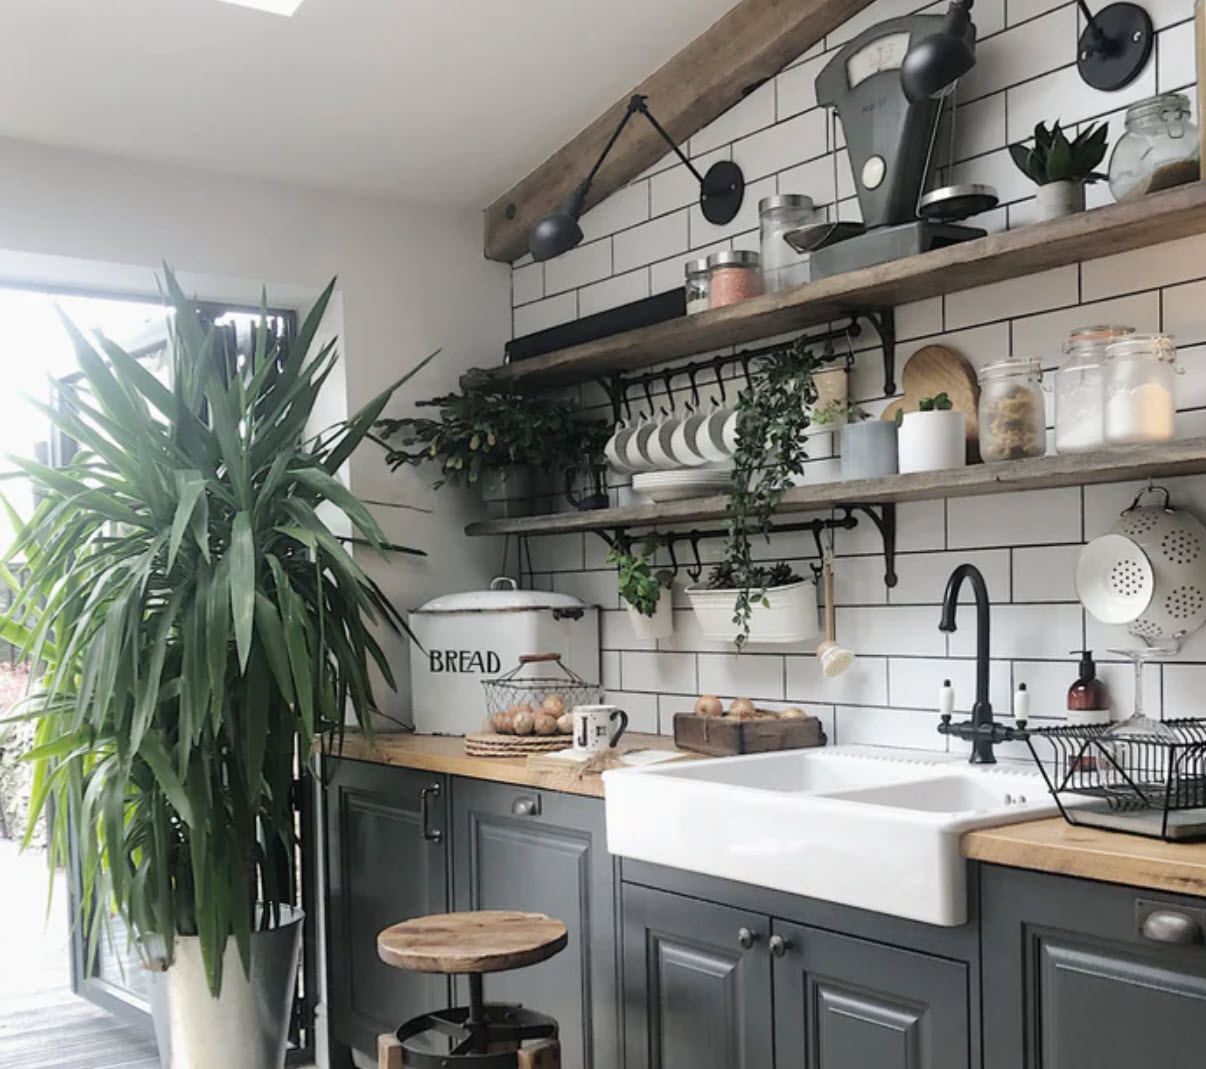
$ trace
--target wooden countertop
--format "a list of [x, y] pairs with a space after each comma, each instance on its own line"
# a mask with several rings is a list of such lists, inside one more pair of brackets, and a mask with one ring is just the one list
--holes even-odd
[[1197, 896], [1206, 898], [1206, 843], [1169, 843], [1155, 839], [1070, 825], [1059, 817], [1043, 820], [969, 832], [962, 838], [962, 852], [968, 858], [995, 864]]
[[[373, 745], [360, 733], [349, 733], [345, 738], [342, 757], [383, 764], [602, 798], [604, 794], [602, 777], [598, 774], [574, 775], [572, 771], [560, 772], [535, 771], [528, 768], [525, 757], [505, 758], [489, 758], [466, 755], [462, 737], [422, 735], [403, 732], [377, 733]], [[620, 744], [619, 750], [654, 749], [678, 752], [671, 737], [629, 732]], [[689, 754], [693, 759], [700, 755]]]

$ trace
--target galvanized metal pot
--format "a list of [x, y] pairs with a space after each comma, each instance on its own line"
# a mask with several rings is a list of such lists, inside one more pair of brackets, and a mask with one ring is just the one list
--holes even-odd
[[220, 998], [212, 998], [206, 981], [199, 940], [194, 937], [178, 937], [175, 947], [175, 960], [168, 970], [152, 974], [151, 1004], [162, 1069], [280, 1069], [284, 1066], [302, 933], [303, 911], [281, 906], [281, 926], [252, 934], [251, 979], [245, 976], [234, 939], [228, 940], [224, 957], [223, 983]]

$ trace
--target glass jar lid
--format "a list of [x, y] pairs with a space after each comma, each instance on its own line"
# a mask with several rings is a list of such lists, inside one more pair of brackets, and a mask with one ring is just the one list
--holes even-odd
[[726, 250], [709, 255], [706, 262], [709, 270], [734, 267], [745, 268], [760, 268], [761, 258], [758, 252], [746, 250]]
[[1163, 333], [1133, 333], [1117, 339], [1109, 344], [1106, 352], [1107, 360], [1139, 358], [1155, 359], [1171, 363], [1176, 363], [1177, 353], [1171, 336]]
[[1187, 119], [1190, 113], [1190, 102], [1185, 94], [1178, 92], [1170, 92], [1147, 97], [1128, 106], [1124, 121], [1127, 129]]
[[1023, 376], [1030, 378], [1037, 382], [1042, 380], [1042, 369], [1041, 362], [1036, 358], [1006, 358], [987, 365], [978, 371], [978, 381], [984, 382]]
[[685, 275], [688, 279], [694, 276], [707, 274], [709, 267], [709, 262], [707, 258], [699, 258], [685, 262]]
[[780, 194], [763, 198], [759, 203], [759, 215], [779, 209], [813, 210], [814, 202], [810, 196], [801, 194]]
[[1079, 356], [1095, 354], [1104, 355], [1105, 349], [1112, 340], [1132, 334], [1135, 328], [1122, 325], [1093, 325], [1074, 329], [1062, 347], [1063, 353]]

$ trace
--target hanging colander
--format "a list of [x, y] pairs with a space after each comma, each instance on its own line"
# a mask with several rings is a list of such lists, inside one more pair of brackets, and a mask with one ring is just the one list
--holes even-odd
[[[1169, 493], [1165, 488], [1149, 486], [1138, 494], [1109, 533], [1087, 543], [1079, 558], [1075, 578], [1078, 595], [1090, 614], [1103, 623], [1126, 625], [1129, 632], [1151, 646], [1175, 644], [1206, 623], [1206, 528], [1194, 515], [1172, 508]], [[1163, 496], [1163, 505], [1140, 505], [1144, 495], [1155, 492]]]

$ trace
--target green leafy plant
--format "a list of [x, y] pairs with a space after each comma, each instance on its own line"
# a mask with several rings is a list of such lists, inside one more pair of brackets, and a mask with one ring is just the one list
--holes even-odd
[[725, 561], [718, 564], [711, 569], [704, 584], [707, 589], [718, 590], [736, 589], [742, 581], [751, 581], [759, 588], [766, 590], [793, 584], [803, 581], [801, 576], [792, 570], [790, 566], [784, 562], [765, 565], [753, 564], [744, 570], [743, 576], [739, 576], [733, 563]]
[[[943, 411], [950, 411], [954, 405], [946, 392], [942, 392], [935, 396], [921, 398], [918, 403], [918, 412]], [[905, 413], [903, 409], [898, 409], [895, 415], [895, 421], [898, 428], [902, 425]]]
[[438, 407], [438, 418], [412, 417], [379, 421], [375, 431], [387, 442], [386, 460], [393, 470], [403, 465], [439, 464], [441, 474], [434, 486], [475, 484], [485, 473], [504, 470], [517, 465], [529, 465], [558, 475], [581, 468], [600, 455], [609, 433], [605, 422], [582, 420], [576, 406], [565, 401], [519, 394], [472, 390], [461, 393], [452, 393], [419, 403], [419, 407]]
[[335, 285], [328, 286], [292, 342], [270, 342], [263, 319], [251, 353], [236, 359], [216, 331], [207, 330], [169, 270], [165, 284], [174, 309], [171, 385], [164, 385], [136, 359], [101, 336], [90, 340], [69, 324], [86, 390], [60, 388], [57, 406], [40, 406], [59, 430], [81, 446], [68, 467], [55, 470], [30, 460], [14, 461], [42, 498], [28, 524], [8, 510], [19, 535], [5, 562], [25, 559], [26, 581], [3, 575], [16, 594], [1, 631], [37, 667], [33, 687], [14, 712], [36, 723], [30, 825], [52, 803], [51, 863], [66, 866], [73, 838], [82, 874], [81, 918], [92, 962], [113, 911], [122, 917], [142, 957], [171, 963], [176, 936], [198, 936], [211, 991], [221, 990], [223, 950], [234, 939], [244, 970], [249, 970], [251, 935], [261, 921], [271, 926], [294, 896], [288, 861], [295, 839], [295, 767], [320, 735], [333, 742], [348, 715], [369, 732], [374, 705], [369, 663], [393, 686], [392, 671], [370, 625], [404, 629], [404, 620], [319, 516], [319, 508], [343, 514], [369, 543], [384, 551], [384, 537], [370, 513], [337, 477], [406, 375], [346, 422], [315, 438], [305, 428], [338, 357], [335, 340], [309, 351]]
[[810, 421], [818, 426], [828, 426], [861, 422], [870, 418], [869, 414], [856, 403], [847, 399], [831, 401], [813, 411]]
[[818, 400], [813, 375], [823, 364], [802, 339], [790, 348], [775, 353], [739, 396], [737, 438], [729, 494], [729, 522], [723, 564], [712, 572], [708, 584], [721, 583], [713, 589], [738, 589], [733, 621], [738, 627], [737, 645], [740, 649], [748, 641], [750, 618], [756, 604], [767, 604], [766, 590], [793, 580], [772, 581], [785, 566], [756, 565], [751, 557], [752, 539], [762, 534], [769, 539], [770, 522], [784, 492], [792, 485], [792, 477], [803, 470], [810, 407]]
[[1070, 142], [1057, 120], [1049, 131], [1041, 121], [1034, 129], [1034, 146], [1020, 143], [1009, 145], [1009, 153], [1019, 170], [1038, 185], [1064, 181], [1088, 184], [1103, 180], [1108, 176], [1095, 170], [1105, 157], [1108, 133], [1108, 123], [1088, 125]]
[[653, 570], [650, 560], [662, 542], [655, 533], [645, 537], [639, 545], [621, 543], [612, 548], [607, 556], [606, 562], [618, 566], [619, 593], [622, 599], [642, 615], [652, 617], [655, 613], [663, 591], [669, 589], [673, 582], [674, 572], [668, 569]]

